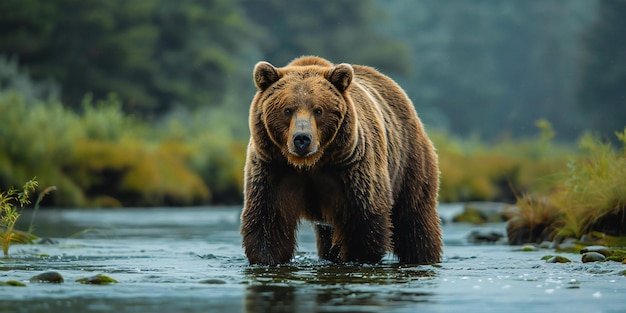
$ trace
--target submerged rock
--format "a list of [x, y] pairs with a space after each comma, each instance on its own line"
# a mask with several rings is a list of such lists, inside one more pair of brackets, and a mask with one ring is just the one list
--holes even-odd
[[611, 255], [612, 254], [610, 249], [604, 246], [594, 245], [592, 246], [588, 246], [580, 250], [580, 252], [581, 254], [589, 252], [596, 252], [601, 254], [605, 256], [606, 257]]
[[77, 279], [76, 282], [83, 284], [106, 285], [114, 283], [119, 283], [116, 280], [108, 276], [100, 274], [94, 276], [90, 277], [82, 278]]
[[40, 238], [36, 243], [40, 245], [57, 245], [59, 244], [58, 240], [57, 240], [50, 238]]
[[596, 252], [587, 252], [582, 254], [582, 262], [584, 263], [593, 262], [597, 262], [604, 261], [607, 259], [606, 258], [603, 254]]
[[473, 230], [468, 236], [468, 241], [472, 243], [493, 243], [498, 241], [504, 237], [504, 236], [505, 235], [500, 232], [492, 230], [486, 230], [488, 231], [480, 230]]
[[452, 221], [458, 223], [463, 223], [482, 224], [487, 222], [488, 221], [488, 217], [486, 216], [481, 212], [472, 208], [466, 207], [464, 211], [458, 215], [454, 216]]
[[548, 263], [568, 263], [572, 261], [567, 258], [562, 256], [552, 256], [545, 261]]
[[18, 281], [12, 280], [8, 280], [10, 281], [0, 281], [0, 286], [9, 286], [18, 287], [22, 287], [26, 286], [25, 284]]
[[218, 279], [206, 279], [201, 281], [198, 283], [205, 284], [226, 284], [226, 281]]
[[452, 221], [455, 222], [481, 224], [491, 222], [503, 222], [507, 220], [509, 216], [510, 205], [504, 203], [492, 202], [471, 202], [469, 203], [465, 203], [463, 211], [453, 217]]
[[565, 238], [562, 242], [558, 243], [555, 248], [559, 251], [563, 252], [578, 253], [580, 245], [578, 245], [576, 239], [574, 238]]
[[53, 271], [48, 271], [50, 272], [46, 272], [33, 276], [30, 280], [31, 283], [54, 283], [59, 284], [64, 282], [64, 279], [60, 273]]
[[520, 251], [522, 251], [526, 252], [535, 251], [539, 249], [535, 246], [531, 244], [526, 244], [520, 248]]

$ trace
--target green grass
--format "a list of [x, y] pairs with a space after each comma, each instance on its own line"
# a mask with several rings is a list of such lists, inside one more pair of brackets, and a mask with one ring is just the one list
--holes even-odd
[[474, 138], [458, 138], [448, 134], [434, 131], [429, 133], [438, 151], [441, 177], [440, 202], [487, 201], [499, 201], [513, 203], [517, 200], [516, 194], [540, 190], [546, 179], [554, 175], [564, 168], [569, 157], [575, 153], [570, 146], [553, 143], [554, 132], [547, 121], [541, 120], [536, 123], [539, 132], [535, 137], [515, 140], [508, 138], [489, 144]]
[[[626, 127], [623, 133], [616, 133], [622, 145], [619, 149], [613, 149], [609, 143], [603, 142], [596, 136], [588, 134], [583, 137], [580, 142], [580, 147], [583, 151], [581, 156], [568, 162], [568, 171], [562, 173], [552, 190], [552, 198], [554, 202], [563, 212], [563, 226], [558, 229], [560, 235], [579, 238], [583, 235], [594, 230], [601, 230], [620, 235], [626, 235], [626, 222], [624, 218], [626, 207]], [[608, 229], [594, 229], [598, 228], [607, 228], [608, 219], [618, 219], [616, 224]]]
[[577, 153], [566, 162], [566, 168], [551, 175], [532, 195], [519, 198], [516, 205], [521, 209], [516, 216], [518, 221], [524, 221], [520, 224], [529, 227], [539, 225], [554, 233], [557, 238], [581, 238], [585, 235], [596, 234], [615, 236], [626, 236], [626, 127], [624, 131], [615, 133], [622, 147], [614, 147], [609, 143], [602, 140], [597, 136], [587, 133], [580, 139]]
[[[4, 192], [0, 192], [0, 243], [5, 257], [8, 256], [10, 246], [15, 243], [24, 244], [32, 244], [37, 237], [32, 234], [32, 220], [28, 232], [19, 231], [15, 229], [15, 225], [19, 218], [24, 207], [30, 203], [31, 194], [34, 193], [39, 183], [35, 179], [31, 179], [23, 185], [21, 190], [11, 188]], [[49, 188], [40, 194], [35, 205], [35, 210], [37, 210], [39, 203], [45, 194], [51, 190]]]

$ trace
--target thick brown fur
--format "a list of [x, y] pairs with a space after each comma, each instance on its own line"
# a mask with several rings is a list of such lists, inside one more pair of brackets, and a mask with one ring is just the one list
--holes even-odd
[[317, 235], [318, 254], [321, 258], [338, 262], [378, 263], [387, 251], [394, 251], [401, 263], [428, 264], [440, 262], [442, 249], [440, 221], [436, 208], [439, 183], [439, 173], [436, 152], [406, 94], [394, 81], [370, 67], [344, 64], [335, 65], [322, 58], [307, 56], [295, 60], [285, 67], [277, 68], [266, 62], [259, 62], [254, 69], [254, 80], [258, 90], [252, 101], [250, 112], [251, 139], [249, 143], [245, 168], [244, 201], [241, 230], [245, 252], [251, 264], [273, 265], [289, 262], [294, 255], [298, 225], [302, 218], [313, 221]]

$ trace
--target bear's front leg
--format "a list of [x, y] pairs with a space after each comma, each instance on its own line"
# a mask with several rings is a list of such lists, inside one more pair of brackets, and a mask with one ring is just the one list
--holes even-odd
[[389, 184], [383, 179], [356, 171], [347, 176], [345, 180], [347, 204], [338, 211], [335, 221], [334, 245], [339, 245], [341, 249], [341, 260], [347, 262], [378, 263], [391, 248], [391, 221], [390, 210], [392, 203]]
[[245, 252], [250, 264], [269, 265], [273, 265], [286, 263], [290, 261], [294, 254], [296, 243], [296, 223], [286, 220], [275, 208], [265, 207], [252, 207], [246, 206], [242, 215], [242, 221], [241, 232], [243, 236], [243, 245]]
[[241, 219], [241, 233], [243, 237], [242, 244], [250, 264], [271, 265], [286, 263], [293, 257], [296, 245], [296, 230], [298, 223], [298, 216], [294, 215], [293, 211], [286, 207], [286, 202], [278, 199], [280, 189], [262, 174], [263, 168], [258, 168], [247, 173], [245, 192], [245, 201]]

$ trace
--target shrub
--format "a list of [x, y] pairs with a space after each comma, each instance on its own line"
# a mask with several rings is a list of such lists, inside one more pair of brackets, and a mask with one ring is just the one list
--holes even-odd
[[530, 192], [541, 187], [546, 179], [559, 171], [572, 153], [572, 149], [552, 142], [554, 134], [550, 125], [547, 121], [538, 121], [537, 125], [540, 131], [537, 137], [528, 139], [518, 140], [504, 139], [496, 143], [489, 145], [475, 138], [471, 138], [463, 140], [440, 132], [429, 132], [438, 152], [441, 177], [440, 202], [479, 201], [500, 201], [512, 203], [516, 202], [516, 193]]
[[550, 231], [560, 238], [567, 237], [580, 238], [584, 235], [596, 232], [601, 232], [608, 235], [619, 236], [626, 236], [626, 127], [623, 132], [616, 133], [617, 137], [623, 146], [619, 149], [612, 148], [610, 143], [604, 142], [597, 136], [587, 133], [579, 140], [579, 153], [567, 163], [567, 169], [554, 174], [535, 194], [536, 198], [542, 197], [543, 201], [529, 201], [523, 198], [518, 201], [519, 213], [509, 223], [509, 227], [519, 228], [536, 226], [546, 228], [538, 231]]
[[30, 204], [30, 196], [35, 190], [38, 184], [36, 180], [31, 180], [25, 183], [21, 191], [13, 188], [11, 188], [4, 192], [0, 192], [0, 244], [2, 248], [4, 256], [8, 256], [9, 247], [14, 243], [32, 244], [36, 237], [29, 233], [20, 232], [14, 229], [16, 223], [20, 216], [21, 212], [25, 205]]

